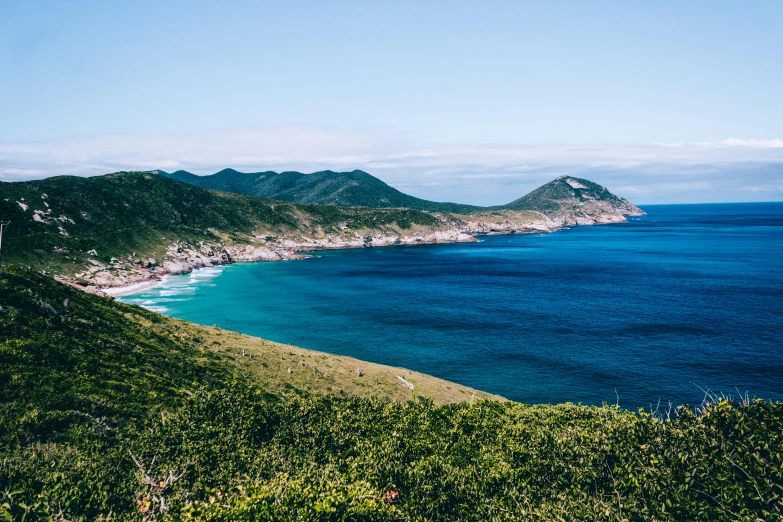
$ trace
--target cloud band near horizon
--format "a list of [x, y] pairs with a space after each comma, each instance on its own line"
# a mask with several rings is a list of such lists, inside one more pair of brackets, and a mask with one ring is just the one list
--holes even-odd
[[668, 143], [635, 146], [555, 145], [528, 146], [508, 145], [422, 145], [405, 136], [380, 129], [339, 130], [309, 127], [287, 127], [184, 136], [115, 134], [76, 137], [36, 142], [0, 142], [0, 181], [21, 181], [59, 175], [91, 176], [124, 170], [187, 170], [196, 174], [209, 174], [228, 167], [247, 172], [274, 171], [365, 170], [401, 191], [426, 199], [483, 205], [504, 204], [563, 174], [590, 179], [638, 204], [749, 201], [783, 201], [783, 139], [726, 139], [720, 142]]

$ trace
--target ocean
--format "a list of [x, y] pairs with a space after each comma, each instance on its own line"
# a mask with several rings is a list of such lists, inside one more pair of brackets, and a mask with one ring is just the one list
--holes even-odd
[[526, 403], [618, 404], [629, 409], [700, 403], [708, 392], [783, 400], [783, 203], [754, 204], [663, 205], [642, 207], [649, 214], [618, 225], [575, 227], [549, 234], [481, 237], [479, 243], [392, 247], [318, 252], [313, 259], [272, 263], [237, 264], [168, 277], [161, 286], [119, 299], [179, 318], [313, 349], [389, 365], [406, 367]]

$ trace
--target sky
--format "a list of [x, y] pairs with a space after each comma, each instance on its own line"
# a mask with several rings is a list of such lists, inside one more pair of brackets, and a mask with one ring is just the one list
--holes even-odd
[[204, 175], [228, 167], [244, 170], [365, 170], [404, 192], [429, 199], [488, 205], [505, 203], [562, 174], [588, 178], [639, 204], [783, 200], [783, 1], [662, 1], [387, 1], [254, 2], [231, 1], [39, 2], [0, 0], [0, 181], [19, 181], [57, 175], [96, 175], [120, 170], [181, 169]]

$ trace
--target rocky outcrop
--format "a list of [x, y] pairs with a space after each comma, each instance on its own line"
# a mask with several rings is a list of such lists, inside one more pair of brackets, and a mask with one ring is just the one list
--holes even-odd
[[[626, 216], [644, 214], [638, 208], [599, 185], [583, 179], [562, 176], [507, 205], [489, 208], [451, 204], [428, 204], [415, 211], [403, 204], [412, 200], [387, 201], [383, 208], [357, 207], [312, 207], [210, 191], [144, 172], [126, 172], [86, 179], [63, 177], [19, 184], [0, 183], [6, 197], [0, 198], [0, 210], [15, 222], [9, 244], [12, 260], [42, 271], [61, 270], [59, 279], [95, 291], [150, 284], [167, 275], [187, 273], [195, 269], [238, 262], [280, 261], [306, 258], [307, 251], [476, 241], [476, 236], [549, 232], [569, 226], [625, 222]], [[127, 238], [117, 237], [118, 227], [133, 235]], [[132, 249], [144, 250], [137, 255]]]

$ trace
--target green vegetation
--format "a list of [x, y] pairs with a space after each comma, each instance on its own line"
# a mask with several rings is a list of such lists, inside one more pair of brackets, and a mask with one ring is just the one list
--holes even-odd
[[[246, 194], [294, 202], [344, 206], [361, 206], [377, 208], [401, 207], [426, 211], [465, 214], [479, 214], [497, 210], [530, 211], [540, 212], [549, 216], [589, 201], [604, 201], [622, 210], [633, 212], [639, 210], [601, 185], [582, 179], [561, 177], [508, 204], [494, 207], [483, 207], [451, 203], [439, 203], [412, 197], [397, 190], [364, 171], [341, 172], [325, 171], [308, 174], [293, 172], [276, 173], [272, 172], [244, 173], [231, 169], [225, 169], [215, 174], [206, 176], [198, 176], [185, 171], [163, 174], [179, 181], [206, 188], [241, 194]], [[577, 188], [568, 183], [569, 179], [576, 183]]]
[[[345, 395], [382, 398], [398, 401], [406, 401], [421, 397], [431, 399], [436, 404], [446, 404], [459, 401], [504, 400], [503, 398], [403, 368], [396, 368], [362, 361], [349, 357], [333, 355], [276, 343], [214, 327], [205, 327], [167, 318], [156, 326], [157, 331], [174, 331], [179, 339], [199, 339], [199, 345], [224, 355], [225, 360], [240, 368], [246, 376], [269, 392], [277, 394], [286, 394], [292, 387], [299, 391], [310, 393]], [[402, 385], [399, 376], [414, 384], [414, 390]], [[145, 328], [151, 326], [141, 321]]]
[[171, 180], [164, 176], [141, 172], [131, 172], [89, 178], [71, 177], [56, 177], [35, 181], [0, 184], [0, 219], [12, 222], [3, 242], [4, 262], [45, 270], [54, 274], [71, 275], [83, 269], [90, 256], [87, 252], [96, 249], [98, 261], [108, 265], [113, 257], [120, 259], [135, 253], [137, 257], [152, 257], [160, 259], [167, 246], [180, 242], [195, 244], [204, 241], [224, 244], [251, 243], [254, 236], [276, 236], [282, 234], [314, 234], [318, 231], [340, 234], [342, 224], [353, 230], [395, 231], [417, 225], [425, 227], [440, 225], [441, 221], [427, 213], [405, 209], [377, 209], [302, 205], [208, 190]]
[[403, 193], [391, 187], [379, 179], [361, 170], [346, 172], [323, 171], [310, 174], [305, 174], [298, 172], [274, 172], [244, 173], [231, 169], [225, 169], [215, 174], [207, 176], [197, 176], [185, 171], [178, 171], [167, 175], [176, 180], [206, 188], [273, 199], [310, 204], [348, 206], [360, 206], [376, 208], [406, 208], [436, 212], [467, 213], [481, 209], [481, 207], [451, 203], [439, 203], [421, 199]]
[[[2, 244], [5, 262], [78, 280], [88, 267], [92, 271], [108, 270], [117, 277], [132, 264], [149, 268], [164, 262], [171, 247], [188, 247], [190, 251], [209, 250], [213, 256], [228, 245], [275, 245], [278, 239], [324, 238], [351, 239], [379, 233], [396, 235], [447, 230], [454, 232], [471, 220], [540, 220], [539, 212], [551, 216], [636, 212], [634, 205], [611, 194], [607, 189], [586, 180], [559, 179], [506, 206], [489, 209], [451, 204], [435, 204], [403, 195], [365, 172], [300, 174], [296, 173], [241, 174], [235, 171], [224, 171], [207, 178], [185, 173], [163, 175], [147, 172], [124, 172], [89, 178], [66, 176], [16, 183], [0, 183], [0, 219], [12, 222]], [[274, 197], [316, 201], [323, 204], [293, 203], [207, 189], [192, 185], [196, 183], [236, 192], [254, 191], [237, 180], [251, 180], [266, 176], [266, 184], [289, 192], [270, 191]], [[472, 213], [471, 217], [451, 214], [432, 214], [432, 210]], [[584, 184], [585, 189], [573, 188], [568, 181]], [[300, 197], [312, 188], [317, 196]], [[597, 200], [606, 204], [590, 211]], [[348, 203], [365, 206], [341, 206]]]
[[[734, 404], [721, 400], [698, 411], [680, 408], [674, 421], [608, 407], [525, 405], [508, 402], [479, 400], [437, 406], [430, 398], [397, 403], [392, 392], [361, 397], [361, 386], [346, 380], [340, 368], [351, 368], [356, 362], [338, 357], [329, 365], [294, 349], [165, 318], [154, 313], [81, 292], [39, 274], [15, 269], [0, 272], [0, 518], [15, 520], [509, 520], [776, 520], [783, 510], [783, 404], [759, 401]], [[314, 395], [330, 386], [345, 382], [346, 388], [331, 395]], [[305, 362], [281, 373], [291, 359]], [[315, 367], [327, 376], [312, 378]]]
[[[288, 237], [413, 229], [436, 229], [453, 217], [400, 208], [342, 207], [342, 200], [369, 206], [414, 206], [416, 198], [372, 200], [372, 177], [358, 171], [342, 177], [326, 172], [307, 198], [334, 206], [296, 204], [203, 189], [151, 173], [120, 173], [93, 178], [58, 177], [40, 181], [0, 184], [0, 218], [12, 221], [12, 232], [4, 237], [4, 259], [17, 266], [0, 272], [0, 519], [18, 520], [783, 520], [783, 404], [747, 400], [740, 403], [718, 400], [697, 409], [680, 408], [666, 418], [609, 407], [522, 405], [418, 373], [305, 350], [177, 320], [86, 293], [20, 266], [69, 276], [94, 257], [105, 264], [113, 257], [163, 257], [166, 246], [182, 243], [242, 244]], [[550, 215], [599, 200], [632, 212], [635, 207], [588, 180], [559, 179], [494, 212], [539, 211]], [[266, 182], [291, 198], [302, 197], [303, 182], [296, 173], [283, 173]], [[215, 176], [223, 190], [246, 191], [251, 175], [227, 172]], [[453, 206], [449, 210], [467, 212], [476, 209]]]

